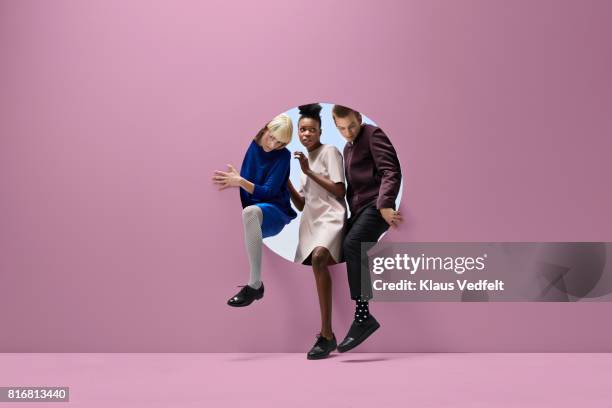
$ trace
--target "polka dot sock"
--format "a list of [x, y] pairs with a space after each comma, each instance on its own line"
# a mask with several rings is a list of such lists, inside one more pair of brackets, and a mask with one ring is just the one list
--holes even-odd
[[369, 317], [368, 302], [367, 300], [361, 299], [356, 300], [355, 321], [359, 322], [363, 322], [365, 320]]

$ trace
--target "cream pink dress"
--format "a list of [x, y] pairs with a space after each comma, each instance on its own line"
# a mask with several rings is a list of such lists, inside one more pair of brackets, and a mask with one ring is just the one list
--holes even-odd
[[[320, 246], [328, 249], [335, 262], [340, 262], [344, 225], [346, 218], [346, 206], [344, 198], [338, 199], [306, 175], [302, 174], [300, 192], [305, 198], [305, 205], [302, 213], [299, 230], [299, 241], [294, 262], [303, 263], [316, 247]], [[342, 155], [338, 149], [331, 145], [324, 144], [315, 150], [308, 153], [309, 165], [313, 172], [322, 175], [335, 183], [344, 183], [345, 179]]]

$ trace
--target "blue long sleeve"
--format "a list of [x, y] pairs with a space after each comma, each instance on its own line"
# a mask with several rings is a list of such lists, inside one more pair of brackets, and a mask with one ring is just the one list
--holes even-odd
[[273, 198], [278, 195], [283, 187], [287, 188], [287, 180], [289, 175], [290, 163], [285, 156], [282, 156], [277, 159], [269, 170], [266, 176], [264, 184], [255, 184], [252, 196], [257, 199], [262, 200], [268, 200]]

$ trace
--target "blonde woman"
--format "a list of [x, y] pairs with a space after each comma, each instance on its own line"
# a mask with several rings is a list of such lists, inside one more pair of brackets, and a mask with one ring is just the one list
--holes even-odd
[[291, 154], [285, 147], [291, 140], [293, 128], [291, 120], [287, 114], [280, 114], [260, 130], [247, 150], [240, 173], [230, 164], [227, 171], [215, 171], [213, 178], [215, 184], [220, 185], [220, 190], [231, 187], [239, 188], [243, 208], [242, 216], [246, 249], [250, 266], [250, 278], [248, 284], [226, 302], [229, 306], [238, 307], [248, 306], [255, 300], [261, 299], [264, 294], [264, 287], [261, 278], [261, 263], [263, 239], [277, 234], [297, 215], [290, 205], [290, 194], [288, 188]]

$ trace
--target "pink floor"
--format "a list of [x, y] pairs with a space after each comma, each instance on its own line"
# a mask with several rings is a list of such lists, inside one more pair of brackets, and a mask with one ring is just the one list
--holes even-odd
[[[304, 354], [0, 354], [0, 386], [70, 386], [70, 403], [51, 403], [53, 407], [218, 407], [264, 406], [269, 407], [354, 407], [359, 406], [394, 407], [612, 407], [612, 354], [425, 354], [415, 353], [393, 354], [347, 353], [319, 361], [306, 361]], [[1, 407], [41, 407], [50, 403], [0, 403]]]

